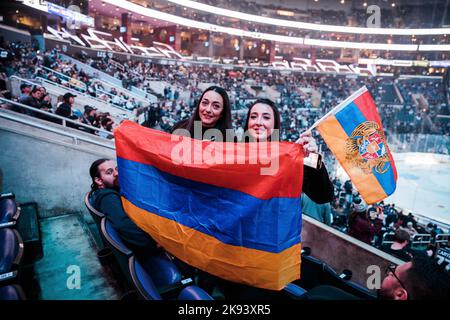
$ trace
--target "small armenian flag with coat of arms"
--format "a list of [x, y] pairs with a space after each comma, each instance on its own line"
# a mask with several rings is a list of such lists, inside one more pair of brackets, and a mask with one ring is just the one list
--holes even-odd
[[348, 175], [361, 195], [368, 204], [376, 203], [389, 196], [396, 190], [397, 173], [394, 161], [389, 149], [378, 112], [372, 97], [366, 87], [364, 86], [345, 100], [314, 124], [312, 128], [316, 126], [326, 143]]

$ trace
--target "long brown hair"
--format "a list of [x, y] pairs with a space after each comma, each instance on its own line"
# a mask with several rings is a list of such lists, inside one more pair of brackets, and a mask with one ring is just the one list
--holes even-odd
[[230, 101], [227, 92], [223, 88], [216, 86], [210, 86], [203, 92], [200, 98], [196, 103], [196, 107], [193, 114], [189, 119], [181, 121], [175, 124], [172, 129], [171, 132], [181, 128], [189, 131], [192, 138], [194, 138], [194, 121], [201, 121], [199, 113], [199, 107], [204, 95], [209, 91], [214, 91], [221, 95], [223, 102], [223, 109], [221, 115], [214, 128], [220, 130], [224, 138], [226, 135], [226, 129], [232, 129], [231, 110]]

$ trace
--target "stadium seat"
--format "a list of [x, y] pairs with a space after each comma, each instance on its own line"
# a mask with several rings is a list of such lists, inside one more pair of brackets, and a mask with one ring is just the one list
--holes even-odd
[[166, 254], [167, 253], [162, 253], [148, 259], [142, 262], [142, 264], [146, 271], [150, 273], [154, 282], [157, 287], [161, 287], [164, 286], [178, 283], [181, 279], [181, 274], [178, 269]]
[[392, 244], [394, 242], [394, 238], [395, 234], [394, 232], [387, 232], [383, 234], [381, 246], [389, 244]]
[[322, 278], [323, 273], [324, 263], [320, 260], [309, 255], [311, 251], [310, 248], [303, 248], [302, 252], [301, 269], [301, 276], [300, 280], [293, 281], [294, 283], [307, 290], [319, 285]]
[[100, 225], [101, 221], [104, 216], [104, 214], [98, 211], [94, 208], [90, 202], [90, 199], [91, 191], [87, 192], [89, 193], [86, 193], [84, 201], [87, 208], [97, 226], [100, 231]]
[[416, 234], [412, 237], [411, 242], [411, 246], [410, 244], [411, 249], [422, 250], [426, 250], [428, 245], [431, 243], [431, 235], [429, 234]]
[[19, 285], [9, 285], [1, 287], [0, 288], [0, 299], [1, 301], [8, 300], [26, 300], [25, 294], [24, 293], [22, 289]]
[[129, 259], [133, 256], [133, 252], [128, 248], [122, 240], [117, 232], [105, 217], [102, 217], [100, 225], [101, 234], [104, 244], [111, 249], [123, 276], [125, 276], [125, 280], [130, 284], [132, 283], [130, 274], [129, 273], [128, 263]]
[[288, 283], [283, 290], [283, 292], [293, 299], [298, 299], [302, 297], [307, 291], [299, 286], [295, 284], [292, 283]]
[[202, 289], [194, 285], [185, 286], [193, 282], [191, 278], [180, 281], [179, 285], [168, 286], [168, 289], [164, 288], [162, 289], [157, 287], [153, 279], [145, 269], [133, 255], [129, 261], [130, 272], [134, 287], [140, 299], [147, 300], [161, 300], [165, 299], [184, 300], [213, 300], [213, 298]]
[[366, 288], [350, 280], [351, 276], [351, 272], [348, 270], [344, 270], [344, 272], [340, 274], [336, 273], [334, 269], [324, 263], [324, 271], [323, 276], [321, 281], [323, 285], [330, 285], [338, 288], [342, 290], [359, 298], [367, 300], [372, 300], [376, 299], [376, 295], [370, 291]]
[[0, 195], [0, 228], [7, 227], [11, 227], [15, 226], [18, 219], [20, 215], [20, 209], [17, 205], [14, 194], [10, 193]]
[[[166, 254], [167, 253], [163, 252], [151, 257], [144, 261], [140, 261], [140, 264], [147, 274], [151, 275], [153, 284], [159, 289], [172, 286], [178, 286], [182, 280], [182, 276], [179, 270]], [[102, 218], [101, 225], [102, 237], [104, 237], [105, 242], [112, 251], [114, 255], [122, 273], [125, 277], [129, 285], [134, 286], [134, 282], [130, 273], [130, 260], [135, 258], [133, 251], [128, 248], [110, 222], [106, 218]]]
[[17, 280], [21, 262], [23, 257], [24, 250], [23, 249], [24, 247], [23, 242], [17, 230], [6, 228], [2, 228], [0, 231], [0, 284], [3, 285]]

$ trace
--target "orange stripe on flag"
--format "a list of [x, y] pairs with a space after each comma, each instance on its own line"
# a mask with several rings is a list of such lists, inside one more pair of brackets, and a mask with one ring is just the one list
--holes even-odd
[[361, 169], [357, 167], [350, 161], [346, 159], [345, 149], [347, 135], [334, 115], [333, 115], [328, 118], [319, 124], [317, 128], [329, 147], [351, 179], [358, 190], [363, 196], [367, 203], [375, 203], [387, 197], [385, 192], [373, 173], [369, 174], [364, 174]]
[[[210, 236], [188, 227], [179, 224], [174, 221], [146, 211], [132, 204], [126, 198], [122, 197], [122, 204], [129, 217], [142, 229], [151, 235], [153, 239], [171, 253], [190, 265], [203, 270], [207, 269], [209, 273], [228, 280], [270, 290], [282, 290], [286, 284], [300, 278], [300, 266], [301, 244], [295, 245], [277, 254], [259, 250], [225, 244]], [[180, 247], [179, 243], [185, 243], [184, 247]]]

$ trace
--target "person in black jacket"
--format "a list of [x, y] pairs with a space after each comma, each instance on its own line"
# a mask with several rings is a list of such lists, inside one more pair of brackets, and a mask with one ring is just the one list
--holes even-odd
[[[280, 114], [275, 104], [270, 99], [259, 99], [250, 105], [247, 115], [244, 130], [248, 135], [244, 134], [244, 137], [254, 141], [264, 141], [271, 140], [274, 130], [280, 130]], [[325, 166], [322, 163], [317, 169], [304, 165], [304, 172], [302, 190], [311, 199], [318, 204], [323, 204], [332, 201], [334, 194], [334, 187], [330, 180]], [[302, 145], [306, 158], [311, 152], [316, 153], [318, 149], [316, 144], [310, 133], [304, 132], [296, 142]]]
[[90, 202], [95, 209], [103, 213], [113, 226], [127, 246], [139, 257], [149, 257], [158, 251], [156, 242], [145, 232], [136, 226], [136, 225], [127, 215], [123, 208], [119, 192], [119, 183], [117, 167], [113, 160], [103, 158], [93, 162], [89, 170], [92, 181]]

